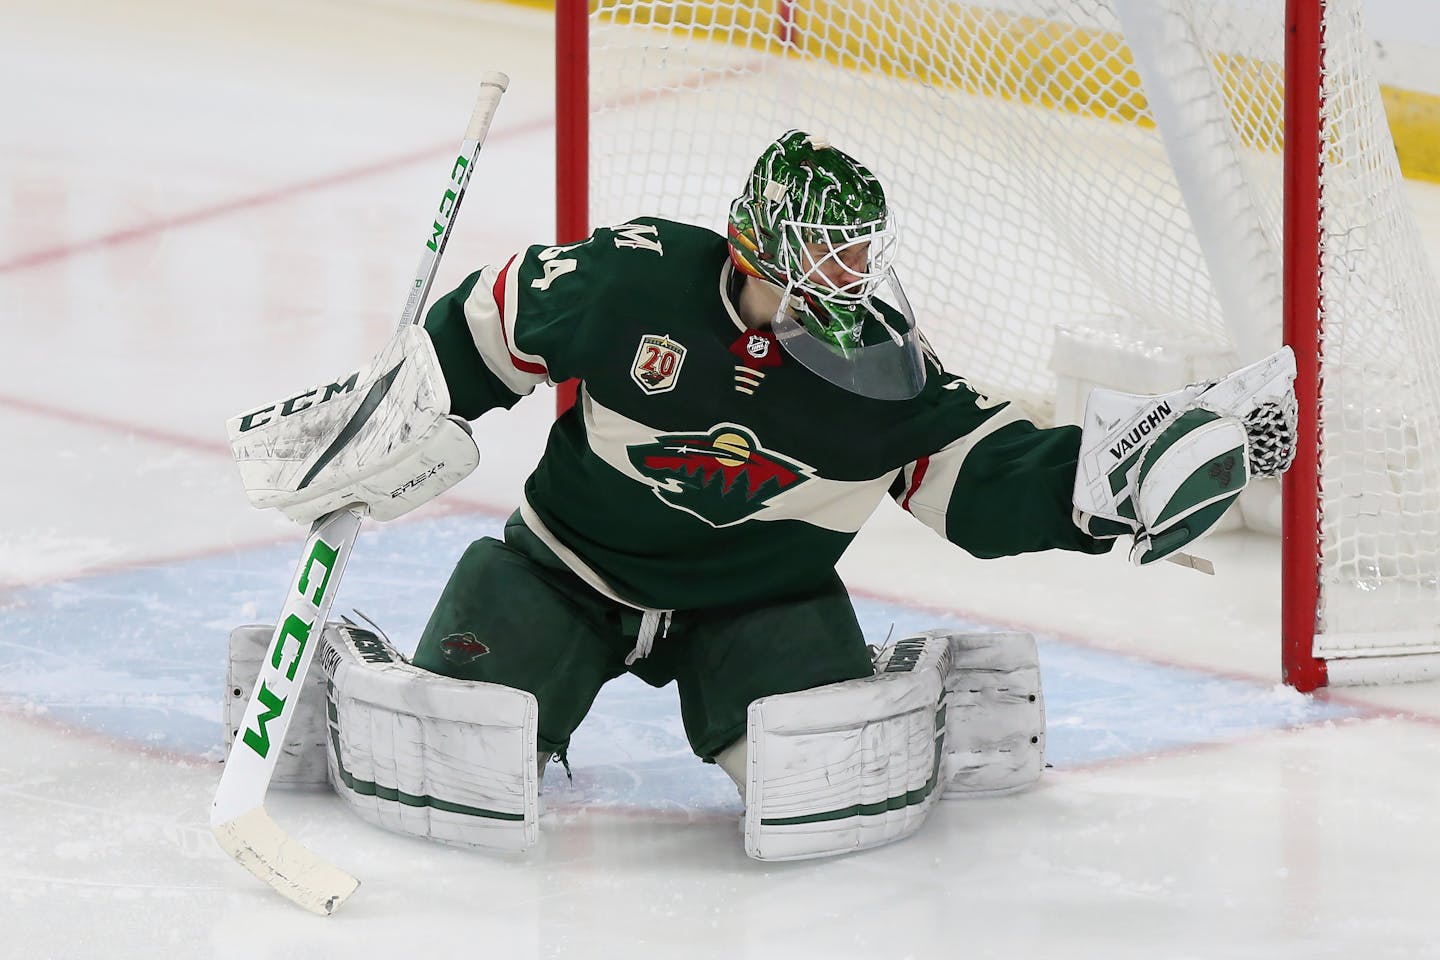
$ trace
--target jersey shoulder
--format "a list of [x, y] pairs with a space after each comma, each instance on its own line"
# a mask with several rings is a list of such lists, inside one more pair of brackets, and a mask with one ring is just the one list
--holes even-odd
[[655, 256], [673, 268], [683, 263], [693, 261], [709, 264], [728, 254], [724, 237], [708, 228], [661, 218], [643, 216], [594, 230], [588, 245], [590, 256], [602, 257], [617, 264], [637, 262], [653, 264]]
[[597, 228], [581, 242], [552, 245], [537, 244], [523, 250], [516, 265], [523, 308], [532, 312], [564, 305], [572, 310], [583, 303], [601, 303], [614, 298], [652, 297], [669, 287], [690, 288], [699, 278], [715, 274], [728, 254], [724, 238], [709, 229], [653, 217], [638, 217], [622, 223]]
[[591, 295], [604, 297], [632, 308], [647, 303], [659, 304], [693, 300], [701, 291], [708, 291], [718, 283], [721, 268], [729, 257], [725, 239], [714, 231], [694, 225], [652, 217], [637, 217], [625, 222], [597, 229], [577, 253], [585, 259], [582, 268], [598, 285]]

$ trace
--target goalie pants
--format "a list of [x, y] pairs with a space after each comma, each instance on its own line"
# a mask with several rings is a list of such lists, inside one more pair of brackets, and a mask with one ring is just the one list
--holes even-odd
[[422, 635], [413, 662], [418, 667], [455, 678], [497, 683], [533, 693], [539, 705], [538, 748], [564, 758], [570, 739], [604, 683], [628, 671], [654, 687], [677, 683], [685, 732], [693, 751], [706, 761], [745, 734], [748, 706], [755, 699], [872, 675], [872, 663], [848, 595], [837, 574], [820, 591], [760, 604], [674, 612], [667, 634], [656, 638], [650, 656], [625, 666], [640, 626], [641, 613], [597, 593], [572, 573], [513, 515], [507, 524], [504, 543], [487, 537], [471, 544], [454, 569]]

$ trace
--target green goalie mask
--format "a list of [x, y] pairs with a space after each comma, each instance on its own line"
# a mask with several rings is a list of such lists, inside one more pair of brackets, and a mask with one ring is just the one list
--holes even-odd
[[777, 341], [796, 359], [824, 378], [855, 393], [882, 399], [907, 399], [919, 393], [925, 379], [921, 340], [910, 308], [891, 265], [897, 247], [892, 213], [879, 181], [865, 166], [821, 139], [792, 130], [764, 149], [749, 177], [743, 194], [732, 203], [728, 227], [729, 252], [738, 270], [781, 288], [781, 303], [772, 325]]

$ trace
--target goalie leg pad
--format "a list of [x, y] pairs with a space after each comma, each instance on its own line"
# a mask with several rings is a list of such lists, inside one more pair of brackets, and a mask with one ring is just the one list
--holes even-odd
[[[298, 694], [300, 700], [291, 721], [271, 778], [272, 783], [323, 786], [327, 783], [325, 694], [323, 674], [318, 670], [311, 670]], [[226, 694], [224, 700], [224, 719], [227, 755], [241, 725], [274, 631], [273, 625], [245, 625], [235, 628], [230, 635]], [[258, 728], [263, 739], [267, 736], [263, 721]]]
[[945, 678], [951, 668], [948, 636], [925, 636], [902, 639], [880, 650], [874, 676], [758, 699], [749, 706], [745, 758], [745, 843], [747, 855], [760, 860], [792, 860], [851, 852], [897, 840], [917, 830], [938, 798], [937, 782], [946, 726]]
[[537, 701], [532, 694], [496, 684], [454, 679], [424, 671], [406, 662], [382, 637], [350, 623], [327, 623], [318, 657], [325, 677], [328, 724], [327, 750], [330, 781], [338, 794], [365, 820], [393, 831], [459, 844], [502, 849], [526, 849], [538, 839]]
[[947, 703], [945, 750], [941, 774], [945, 799], [1011, 793], [1036, 782], [1044, 769], [1045, 720], [1043, 695], [1035, 639], [1028, 633], [959, 633], [932, 630], [927, 636], [947, 639], [951, 666], [945, 680]]

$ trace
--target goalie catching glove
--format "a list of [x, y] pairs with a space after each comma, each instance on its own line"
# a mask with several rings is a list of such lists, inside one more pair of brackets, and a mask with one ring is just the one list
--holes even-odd
[[365, 504], [374, 519], [392, 520], [457, 484], [478, 465], [478, 451], [465, 421], [449, 415], [450, 398], [431, 339], [421, 327], [405, 324], [370, 365], [341, 379], [231, 419], [226, 426], [249, 501], [257, 508], [274, 507], [298, 522], [307, 523], [348, 504]]
[[1074, 492], [1077, 525], [1094, 537], [1112, 537], [1127, 533], [1134, 535], [1133, 561], [1144, 565], [1170, 556], [1208, 531], [1254, 477], [1275, 477], [1287, 469], [1295, 454], [1296, 402], [1293, 387], [1295, 364], [1293, 353], [1285, 348], [1218, 381], [1195, 384], [1160, 396], [1139, 396], [1103, 389], [1094, 390], [1087, 401]]

